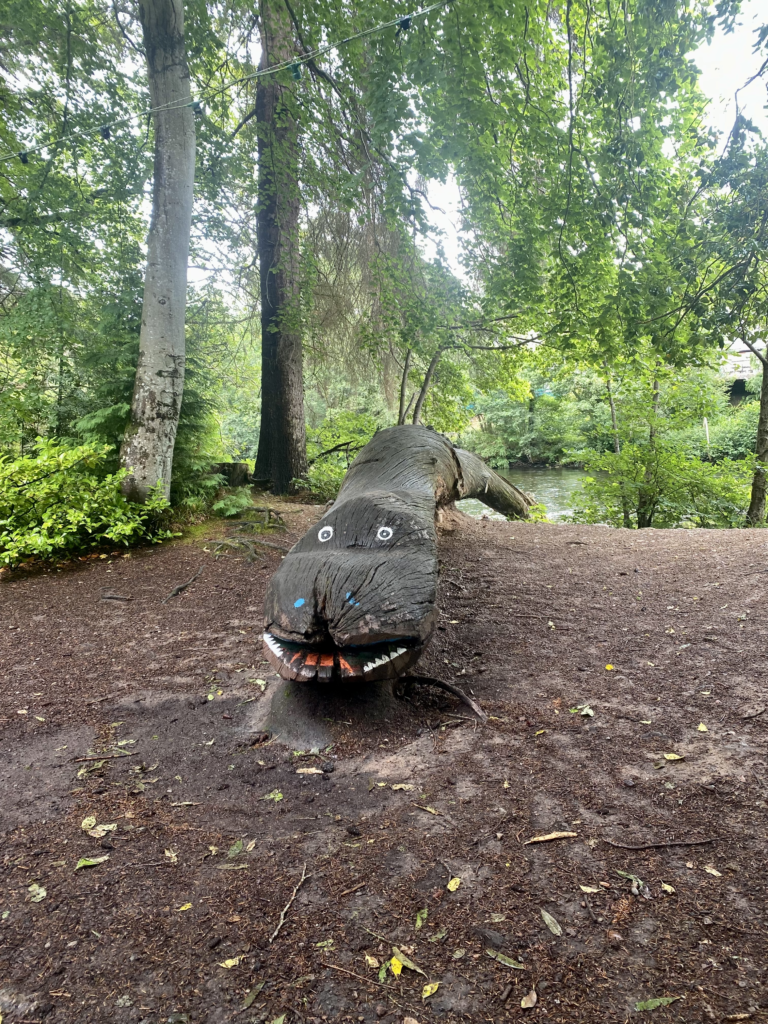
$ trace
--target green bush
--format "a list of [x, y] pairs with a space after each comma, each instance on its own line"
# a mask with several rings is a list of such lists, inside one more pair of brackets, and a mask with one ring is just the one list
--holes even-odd
[[586, 471], [597, 475], [586, 477], [575, 497], [576, 506], [570, 520], [581, 523], [603, 523], [619, 527], [626, 525], [636, 528], [659, 527], [735, 528], [744, 526], [755, 462], [754, 457], [737, 461], [725, 459], [714, 465], [691, 455], [684, 449], [657, 442], [653, 444], [626, 444], [620, 454], [592, 452], [585, 461]]
[[64, 557], [110, 544], [127, 546], [140, 540], [158, 541], [173, 535], [161, 525], [167, 502], [158, 492], [144, 505], [129, 503], [120, 493], [120, 482], [126, 474], [124, 470], [103, 477], [97, 471], [112, 452], [110, 446], [93, 443], [72, 446], [58, 440], [38, 438], [34, 446], [35, 454], [15, 459], [0, 456], [0, 565], [13, 567], [30, 558], [50, 559]]

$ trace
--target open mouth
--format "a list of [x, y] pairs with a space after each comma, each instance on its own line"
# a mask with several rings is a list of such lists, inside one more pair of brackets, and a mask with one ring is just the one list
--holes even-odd
[[267, 631], [263, 635], [265, 655], [283, 679], [324, 680], [340, 679], [379, 680], [395, 678], [403, 673], [408, 666], [417, 660], [421, 651], [421, 644], [412, 638], [388, 640], [365, 646], [340, 648], [331, 643], [321, 646], [309, 646], [285, 640]]

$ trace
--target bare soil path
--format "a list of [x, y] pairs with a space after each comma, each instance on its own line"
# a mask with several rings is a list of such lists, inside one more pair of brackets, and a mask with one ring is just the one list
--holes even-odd
[[[469, 687], [491, 719], [483, 728], [457, 699], [423, 688], [400, 700], [381, 688], [350, 696], [278, 683], [260, 653], [263, 590], [280, 557], [214, 559], [198, 540], [31, 573], [0, 577], [0, 834], [0, 1010], [4, 1024], [174, 1024], [446, 1021], [653, 1022], [768, 1021], [766, 811], [768, 796], [768, 630], [763, 613], [768, 585], [767, 535], [758, 531], [614, 531], [607, 528], [500, 523], [457, 518], [441, 539], [441, 624], [419, 671]], [[288, 506], [289, 544], [321, 513], [317, 508]], [[396, 947], [405, 967], [378, 977]], [[659, 998], [676, 1000], [643, 1012], [636, 1004]], [[200, 576], [176, 597], [162, 601], [202, 567]], [[535, 844], [526, 841], [555, 832], [573, 834]], [[76, 870], [79, 859], [109, 858]], [[520, 1006], [535, 991], [535, 1007]]]

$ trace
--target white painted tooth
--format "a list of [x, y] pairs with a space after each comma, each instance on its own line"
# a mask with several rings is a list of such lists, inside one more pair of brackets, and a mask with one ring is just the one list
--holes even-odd
[[370, 662], [365, 665], [364, 664], [363, 672], [367, 672], [371, 670], [376, 665], [372, 662]]
[[395, 651], [395, 656], [398, 656], [404, 653], [405, 653], [406, 649], [404, 648], [398, 648], [396, 652]]

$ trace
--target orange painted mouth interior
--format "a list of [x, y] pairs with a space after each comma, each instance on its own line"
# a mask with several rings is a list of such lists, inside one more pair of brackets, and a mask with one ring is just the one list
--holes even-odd
[[338, 648], [332, 645], [324, 648], [312, 647], [285, 640], [267, 631], [264, 635], [264, 651], [271, 664], [283, 678], [310, 680], [353, 679], [368, 680], [394, 678], [400, 674], [419, 656], [420, 646], [411, 639], [385, 641], [365, 647]]

